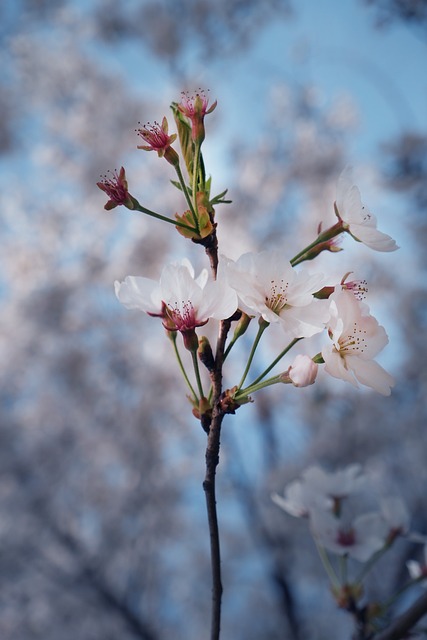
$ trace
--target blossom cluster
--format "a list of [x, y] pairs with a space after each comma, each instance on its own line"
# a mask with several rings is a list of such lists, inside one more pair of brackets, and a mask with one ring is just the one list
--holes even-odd
[[[110, 210], [120, 205], [172, 224], [183, 237], [204, 248], [210, 263], [210, 270], [202, 269], [198, 275], [188, 259], [168, 264], [162, 270], [158, 281], [139, 276], [128, 276], [114, 285], [117, 298], [127, 309], [136, 309], [159, 319], [171, 340], [179, 368], [189, 389], [193, 415], [199, 420], [207, 435], [205, 491], [209, 516], [213, 578], [213, 637], [218, 638], [221, 593], [219, 543], [216, 522], [215, 473], [219, 458], [221, 424], [224, 416], [251, 401], [253, 394], [270, 385], [289, 384], [299, 388], [315, 384], [320, 366], [328, 375], [356, 386], [364, 385], [385, 396], [389, 396], [395, 380], [375, 359], [388, 342], [387, 333], [371, 313], [366, 301], [367, 281], [349, 280], [350, 273], [345, 273], [340, 280], [300, 265], [316, 258], [322, 251], [339, 252], [338, 240], [344, 233], [375, 251], [390, 252], [398, 248], [395, 241], [377, 228], [377, 219], [362, 202], [359, 189], [353, 182], [351, 168], [347, 166], [338, 177], [336, 199], [332, 206], [337, 221], [324, 231], [319, 224], [317, 239], [293, 256], [288, 249], [276, 248], [244, 253], [236, 261], [218, 253], [216, 205], [227, 203], [225, 191], [215, 196], [211, 195], [211, 178], [207, 176], [201, 148], [205, 138], [205, 117], [216, 109], [217, 101], [209, 105], [208, 95], [200, 89], [193, 95], [183, 94], [180, 102], [171, 104], [177, 132], [170, 134], [167, 118], [140, 126], [136, 131], [144, 143], [139, 149], [156, 152], [176, 171], [177, 181], [171, 181], [185, 199], [188, 208], [171, 216], [155, 212], [142, 205], [131, 193], [124, 167], [100, 180], [98, 187], [110, 198], [104, 208]], [[331, 579], [338, 602], [354, 614], [357, 609], [354, 604], [360, 596], [360, 579], [350, 585], [339, 578], [328, 561], [328, 552], [371, 565], [399, 536], [408, 535], [408, 515], [402, 502], [394, 497], [381, 501], [377, 510], [361, 513], [353, 512], [352, 497], [367, 488], [368, 481], [357, 464], [332, 474], [313, 466], [286, 488], [283, 496], [272, 495], [274, 502], [293, 516], [308, 518], [311, 531]], [[223, 390], [223, 367], [232, 349], [255, 319], [258, 328], [239, 383]], [[284, 345], [271, 364], [250, 383], [246, 383], [259, 342], [271, 324], [282, 330]], [[276, 375], [268, 375], [300, 341], [314, 336], [323, 340], [321, 350], [310, 356], [300, 352]], [[221, 322], [216, 348], [212, 348], [207, 337], [198, 333], [212, 319]], [[193, 376], [188, 375], [179, 350], [178, 335], [191, 357]], [[426, 568], [413, 561], [407, 567], [416, 580], [427, 576]], [[206, 390], [199, 368], [201, 362], [209, 373], [210, 389]], [[232, 324], [235, 332], [230, 339]], [[174, 147], [179, 144], [180, 154]]]
[[355, 513], [351, 499], [362, 492], [373, 494], [368, 477], [362, 473], [362, 468], [357, 464], [353, 464], [343, 469], [333, 472], [329, 472], [315, 465], [304, 471], [301, 478], [290, 483], [285, 489], [283, 495], [273, 494], [272, 499], [281, 508], [292, 516], [308, 518], [311, 532], [318, 545], [337, 555], [350, 557], [361, 562], [366, 562], [377, 552], [392, 543], [397, 536], [407, 535], [409, 530], [409, 516], [404, 504], [399, 498], [391, 497], [380, 499], [378, 509], [362, 513]]
[[287, 336], [294, 339], [308, 338], [324, 331], [328, 338], [316, 362], [300, 353], [281, 380], [299, 387], [307, 386], [315, 381], [318, 361], [324, 363], [327, 374], [346, 381], [357, 387], [359, 383], [372, 388], [383, 395], [389, 395], [394, 380], [374, 359], [388, 342], [386, 331], [370, 313], [359, 293], [363, 287], [356, 281], [331, 284], [323, 274], [311, 273], [303, 268], [296, 269], [282, 251], [276, 249], [255, 253], [246, 253], [235, 262], [224, 257], [215, 281], [205, 268], [196, 279], [193, 267], [188, 260], [164, 266], [159, 282], [141, 277], [129, 276], [122, 282], [115, 282], [116, 297], [129, 309], [139, 309], [151, 315], [161, 317], [166, 330], [181, 332], [185, 337], [212, 319], [225, 319], [233, 316], [237, 310], [251, 318], [256, 317], [268, 324], [278, 324]]

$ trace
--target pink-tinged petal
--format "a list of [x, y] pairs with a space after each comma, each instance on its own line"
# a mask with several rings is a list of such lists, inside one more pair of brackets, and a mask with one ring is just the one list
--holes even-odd
[[346, 367], [344, 359], [333, 349], [326, 347], [322, 351], [322, 356], [325, 362], [325, 371], [330, 375], [338, 379], [341, 379], [350, 383], [354, 386], [358, 388], [358, 383], [350, 371]]
[[399, 248], [394, 239], [375, 228], [364, 224], [358, 224], [350, 224], [350, 232], [355, 238], [374, 250], [384, 252], [389, 252], [397, 250]]
[[354, 238], [374, 250], [385, 252], [393, 251], [398, 249], [396, 242], [389, 236], [377, 230], [377, 222], [376, 218], [362, 202], [360, 192], [357, 186], [353, 184], [352, 173], [351, 167], [347, 166], [343, 171], [338, 179], [337, 188], [336, 208], [338, 216], [343, 222], [346, 228]]
[[143, 277], [127, 276], [123, 282], [115, 281], [114, 285], [117, 298], [127, 309], [139, 309], [147, 313], [157, 315], [161, 315], [162, 311], [162, 303], [159, 286], [156, 281]]
[[237, 293], [231, 288], [225, 280], [209, 280], [204, 288], [204, 295], [200, 307], [200, 313], [203, 318], [213, 318], [218, 320], [222, 320], [231, 317], [237, 309], [238, 305]]
[[347, 356], [346, 361], [348, 366], [353, 372], [359, 382], [364, 385], [370, 387], [379, 393], [385, 396], [389, 396], [391, 393], [391, 389], [395, 383], [394, 378], [389, 374], [374, 360], [365, 360], [356, 356]]
[[300, 354], [295, 357], [294, 361], [290, 367], [288, 374], [290, 379], [295, 387], [304, 387], [314, 384], [318, 370], [318, 366], [309, 356]]

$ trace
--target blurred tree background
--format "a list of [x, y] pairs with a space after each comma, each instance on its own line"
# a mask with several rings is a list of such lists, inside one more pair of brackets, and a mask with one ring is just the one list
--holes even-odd
[[[332, 469], [360, 461], [378, 488], [406, 500], [415, 530], [427, 533], [426, 345], [427, 305], [425, 254], [427, 187], [426, 75], [427, 7], [425, 0], [353, 0], [346, 3], [280, 0], [123, 0], [7, 0], [0, 5], [0, 150], [1, 300], [0, 551], [0, 637], [4, 640], [164, 640], [198, 640], [207, 637], [210, 601], [208, 536], [203, 491], [205, 435], [189, 410], [183, 383], [169, 362], [172, 352], [158, 321], [123, 309], [115, 298], [112, 282], [129, 274], [157, 277], [164, 262], [188, 255], [199, 267], [205, 264], [202, 251], [156, 221], [120, 209], [104, 212], [105, 197], [94, 185], [106, 170], [126, 166], [131, 191], [147, 207], [167, 213], [184, 209], [177, 191], [164, 187], [172, 176], [167, 163], [137, 149], [136, 123], [161, 119], [182, 89], [207, 88], [220, 104], [207, 123], [205, 159], [217, 193], [228, 187], [233, 203], [217, 209], [222, 253], [235, 258], [245, 251], [281, 245], [290, 256], [315, 237], [318, 222], [332, 222], [336, 179], [347, 161], [356, 166], [363, 199], [378, 216], [380, 229], [394, 236], [401, 248], [397, 254], [378, 255], [346, 238], [342, 254], [321, 256], [322, 269], [341, 277], [347, 270], [370, 282], [369, 304], [392, 338], [382, 361], [398, 381], [390, 399], [321, 376], [311, 389], [268, 389], [224, 424], [218, 489], [224, 580], [223, 640], [340, 639], [351, 637], [351, 621], [336, 609], [305, 523], [286, 517], [269, 498], [314, 461]], [[402, 543], [372, 577], [369, 596], [382, 597], [405, 580], [405, 561], [420, 550]], [[275, 333], [261, 355], [268, 364], [277, 350]], [[230, 375], [240, 376], [243, 359], [236, 348]]]

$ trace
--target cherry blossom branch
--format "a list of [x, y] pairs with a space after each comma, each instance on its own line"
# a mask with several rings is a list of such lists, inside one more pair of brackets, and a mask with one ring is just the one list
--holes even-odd
[[220, 545], [216, 500], [216, 469], [219, 463], [220, 439], [221, 427], [224, 414], [221, 404], [222, 384], [222, 369], [224, 358], [225, 343], [231, 324], [231, 320], [225, 320], [220, 323], [219, 334], [215, 359], [215, 365], [211, 373], [211, 377], [213, 393], [212, 406], [212, 419], [209, 430], [205, 457], [206, 461], [206, 471], [203, 486], [206, 502], [210, 539], [212, 585], [211, 640], [218, 640], [220, 632], [221, 608], [222, 592]]
[[427, 591], [421, 595], [409, 609], [399, 616], [382, 632], [375, 636], [375, 640], [402, 640], [414, 626], [427, 612]]

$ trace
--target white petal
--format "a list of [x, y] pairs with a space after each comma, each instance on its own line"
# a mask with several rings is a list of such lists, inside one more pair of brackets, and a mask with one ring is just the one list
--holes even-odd
[[399, 248], [394, 239], [388, 235], [383, 233], [374, 227], [363, 224], [354, 224], [350, 224], [350, 233], [357, 239], [373, 250], [384, 252], [389, 252], [397, 250]]
[[341, 379], [350, 383], [354, 386], [358, 388], [358, 383], [350, 371], [346, 368], [344, 359], [339, 355], [332, 346], [323, 348], [322, 352], [322, 356], [325, 362], [325, 371], [330, 375], [336, 378]]
[[128, 309], [139, 309], [149, 313], [160, 314], [162, 310], [162, 302], [159, 285], [156, 281], [143, 277], [127, 276], [123, 282], [115, 281], [114, 285], [116, 295], [120, 302]]
[[359, 382], [364, 385], [370, 387], [382, 395], [389, 396], [391, 393], [391, 389], [394, 385], [394, 378], [384, 370], [378, 363], [373, 360], [367, 360], [354, 356], [347, 356], [346, 361], [348, 366], [353, 372]]

